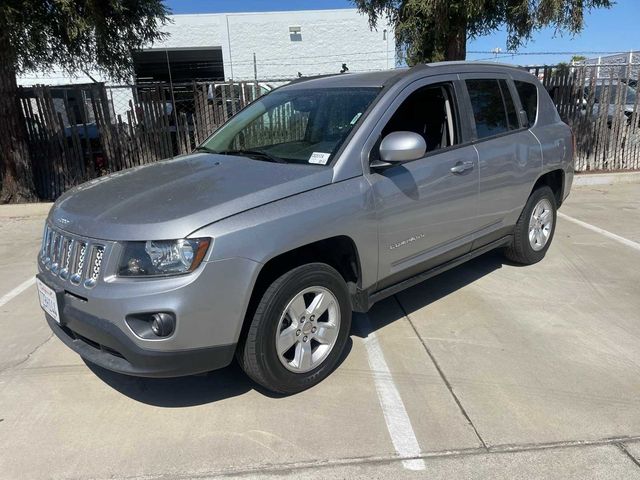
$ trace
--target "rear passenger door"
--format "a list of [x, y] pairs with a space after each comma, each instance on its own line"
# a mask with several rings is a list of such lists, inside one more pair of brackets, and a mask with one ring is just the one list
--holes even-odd
[[482, 226], [472, 248], [479, 247], [510, 233], [520, 214], [542, 167], [541, 147], [536, 137], [527, 129], [526, 114], [523, 112], [512, 81], [507, 75], [493, 74], [488, 75], [468, 74], [461, 76], [465, 90], [465, 94], [472, 125], [475, 129], [475, 138], [474, 145], [478, 152], [479, 178], [478, 218]]

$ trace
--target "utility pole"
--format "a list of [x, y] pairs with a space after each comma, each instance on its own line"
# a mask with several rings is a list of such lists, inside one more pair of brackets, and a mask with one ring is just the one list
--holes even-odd
[[170, 86], [171, 95], [172, 103], [172, 111], [174, 118], [176, 129], [176, 136], [178, 132], [178, 118], [176, 108], [176, 104], [175, 100], [174, 89], [172, 80], [172, 76], [169, 58], [168, 51], [169, 50], [165, 49], [165, 53], [168, 73]]
[[231, 51], [231, 42], [230, 35], [229, 20], [228, 15], [225, 16], [226, 20], [227, 34], [228, 50], [229, 58], [230, 70], [230, 74], [232, 80], [233, 78], [233, 65]]
[[257, 99], [258, 95], [258, 82], [257, 65], [256, 54], [257, 53], [253, 52], [253, 57], [254, 77], [254, 91], [253, 100]]
[[386, 42], [386, 68], [389, 69], [389, 44], [388, 31], [389, 30], [385, 29], [383, 31], [383, 40], [387, 41]]
[[257, 83], [258, 78], [257, 71], [257, 67], [256, 54], [257, 53], [253, 52], [253, 59], [254, 75], [254, 79], [256, 82]]

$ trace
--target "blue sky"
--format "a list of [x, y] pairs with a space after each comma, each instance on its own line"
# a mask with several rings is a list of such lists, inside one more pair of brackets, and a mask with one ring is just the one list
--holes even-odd
[[[582, 33], [574, 38], [567, 34], [554, 36], [553, 29], [546, 29], [536, 33], [531, 41], [518, 52], [599, 52], [640, 50], [640, 36], [638, 30], [640, 23], [640, 0], [619, 0], [611, 10], [595, 10], [586, 16], [586, 27]], [[353, 4], [348, 0], [216, 0], [166, 0], [165, 3], [172, 9], [173, 13], [211, 13], [249, 11], [299, 10], [342, 8], [353, 8]], [[570, 60], [571, 54], [551, 55], [523, 55], [511, 57], [503, 55], [498, 59], [502, 62], [524, 64], [549, 64]], [[468, 51], [487, 51], [499, 48], [506, 51], [506, 32], [498, 31], [491, 35], [473, 40], [468, 43]], [[481, 53], [475, 54], [469, 53], [468, 60], [492, 58], [491, 54]], [[598, 57], [594, 54], [584, 54], [588, 57]]]

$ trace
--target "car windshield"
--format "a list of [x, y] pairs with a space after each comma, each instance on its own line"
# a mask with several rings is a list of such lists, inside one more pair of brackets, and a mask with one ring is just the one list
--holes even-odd
[[[609, 100], [608, 104], [616, 104], [618, 101], [618, 84], [611, 85], [595, 85], [595, 101], [599, 103], [601, 102], [601, 97], [608, 92]], [[623, 103], [628, 104], [635, 104], [636, 98], [636, 93], [635, 89], [627, 85], [620, 85], [624, 90], [621, 95], [626, 95], [626, 98], [624, 97]], [[589, 92], [589, 88], [587, 86], [587, 93]]]
[[338, 150], [352, 129], [380, 91], [380, 88], [359, 88], [294, 89], [277, 90], [262, 97], [236, 115], [202, 144], [199, 149], [214, 153], [247, 156], [256, 160], [323, 165], [327, 165]]

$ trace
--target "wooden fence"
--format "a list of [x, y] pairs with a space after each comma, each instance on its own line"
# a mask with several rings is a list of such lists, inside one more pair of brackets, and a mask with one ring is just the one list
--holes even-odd
[[54, 200], [66, 190], [80, 183], [105, 174], [190, 152], [230, 117], [266, 90], [253, 82], [231, 83], [194, 83], [173, 85], [173, 89], [166, 84], [150, 84], [135, 86], [107, 87], [102, 84], [77, 85], [62, 87], [43, 86], [20, 87], [19, 94], [26, 125], [37, 193], [42, 200]]
[[[42, 200], [54, 200], [66, 190], [80, 183], [105, 174], [189, 152], [235, 113], [266, 91], [261, 84], [252, 82], [204, 83], [193, 82], [188, 84], [149, 84], [133, 86], [106, 86], [102, 84], [75, 85], [60, 87], [46, 86], [22, 87], [19, 92], [27, 130], [37, 193]], [[529, 71], [540, 78], [552, 96], [562, 118], [573, 128], [577, 141], [576, 171], [611, 171], [640, 169], [640, 108], [638, 104], [638, 65], [630, 64], [608, 69], [586, 65], [578, 66], [529, 67]], [[290, 125], [280, 125], [279, 135], [294, 127]]]
[[575, 171], [619, 171], [640, 169], [640, 108], [638, 90], [639, 69], [637, 64], [610, 65], [594, 65], [539, 67], [531, 67], [529, 71], [540, 78], [554, 101], [562, 119], [570, 125], [576, 137], [577, 150]]

